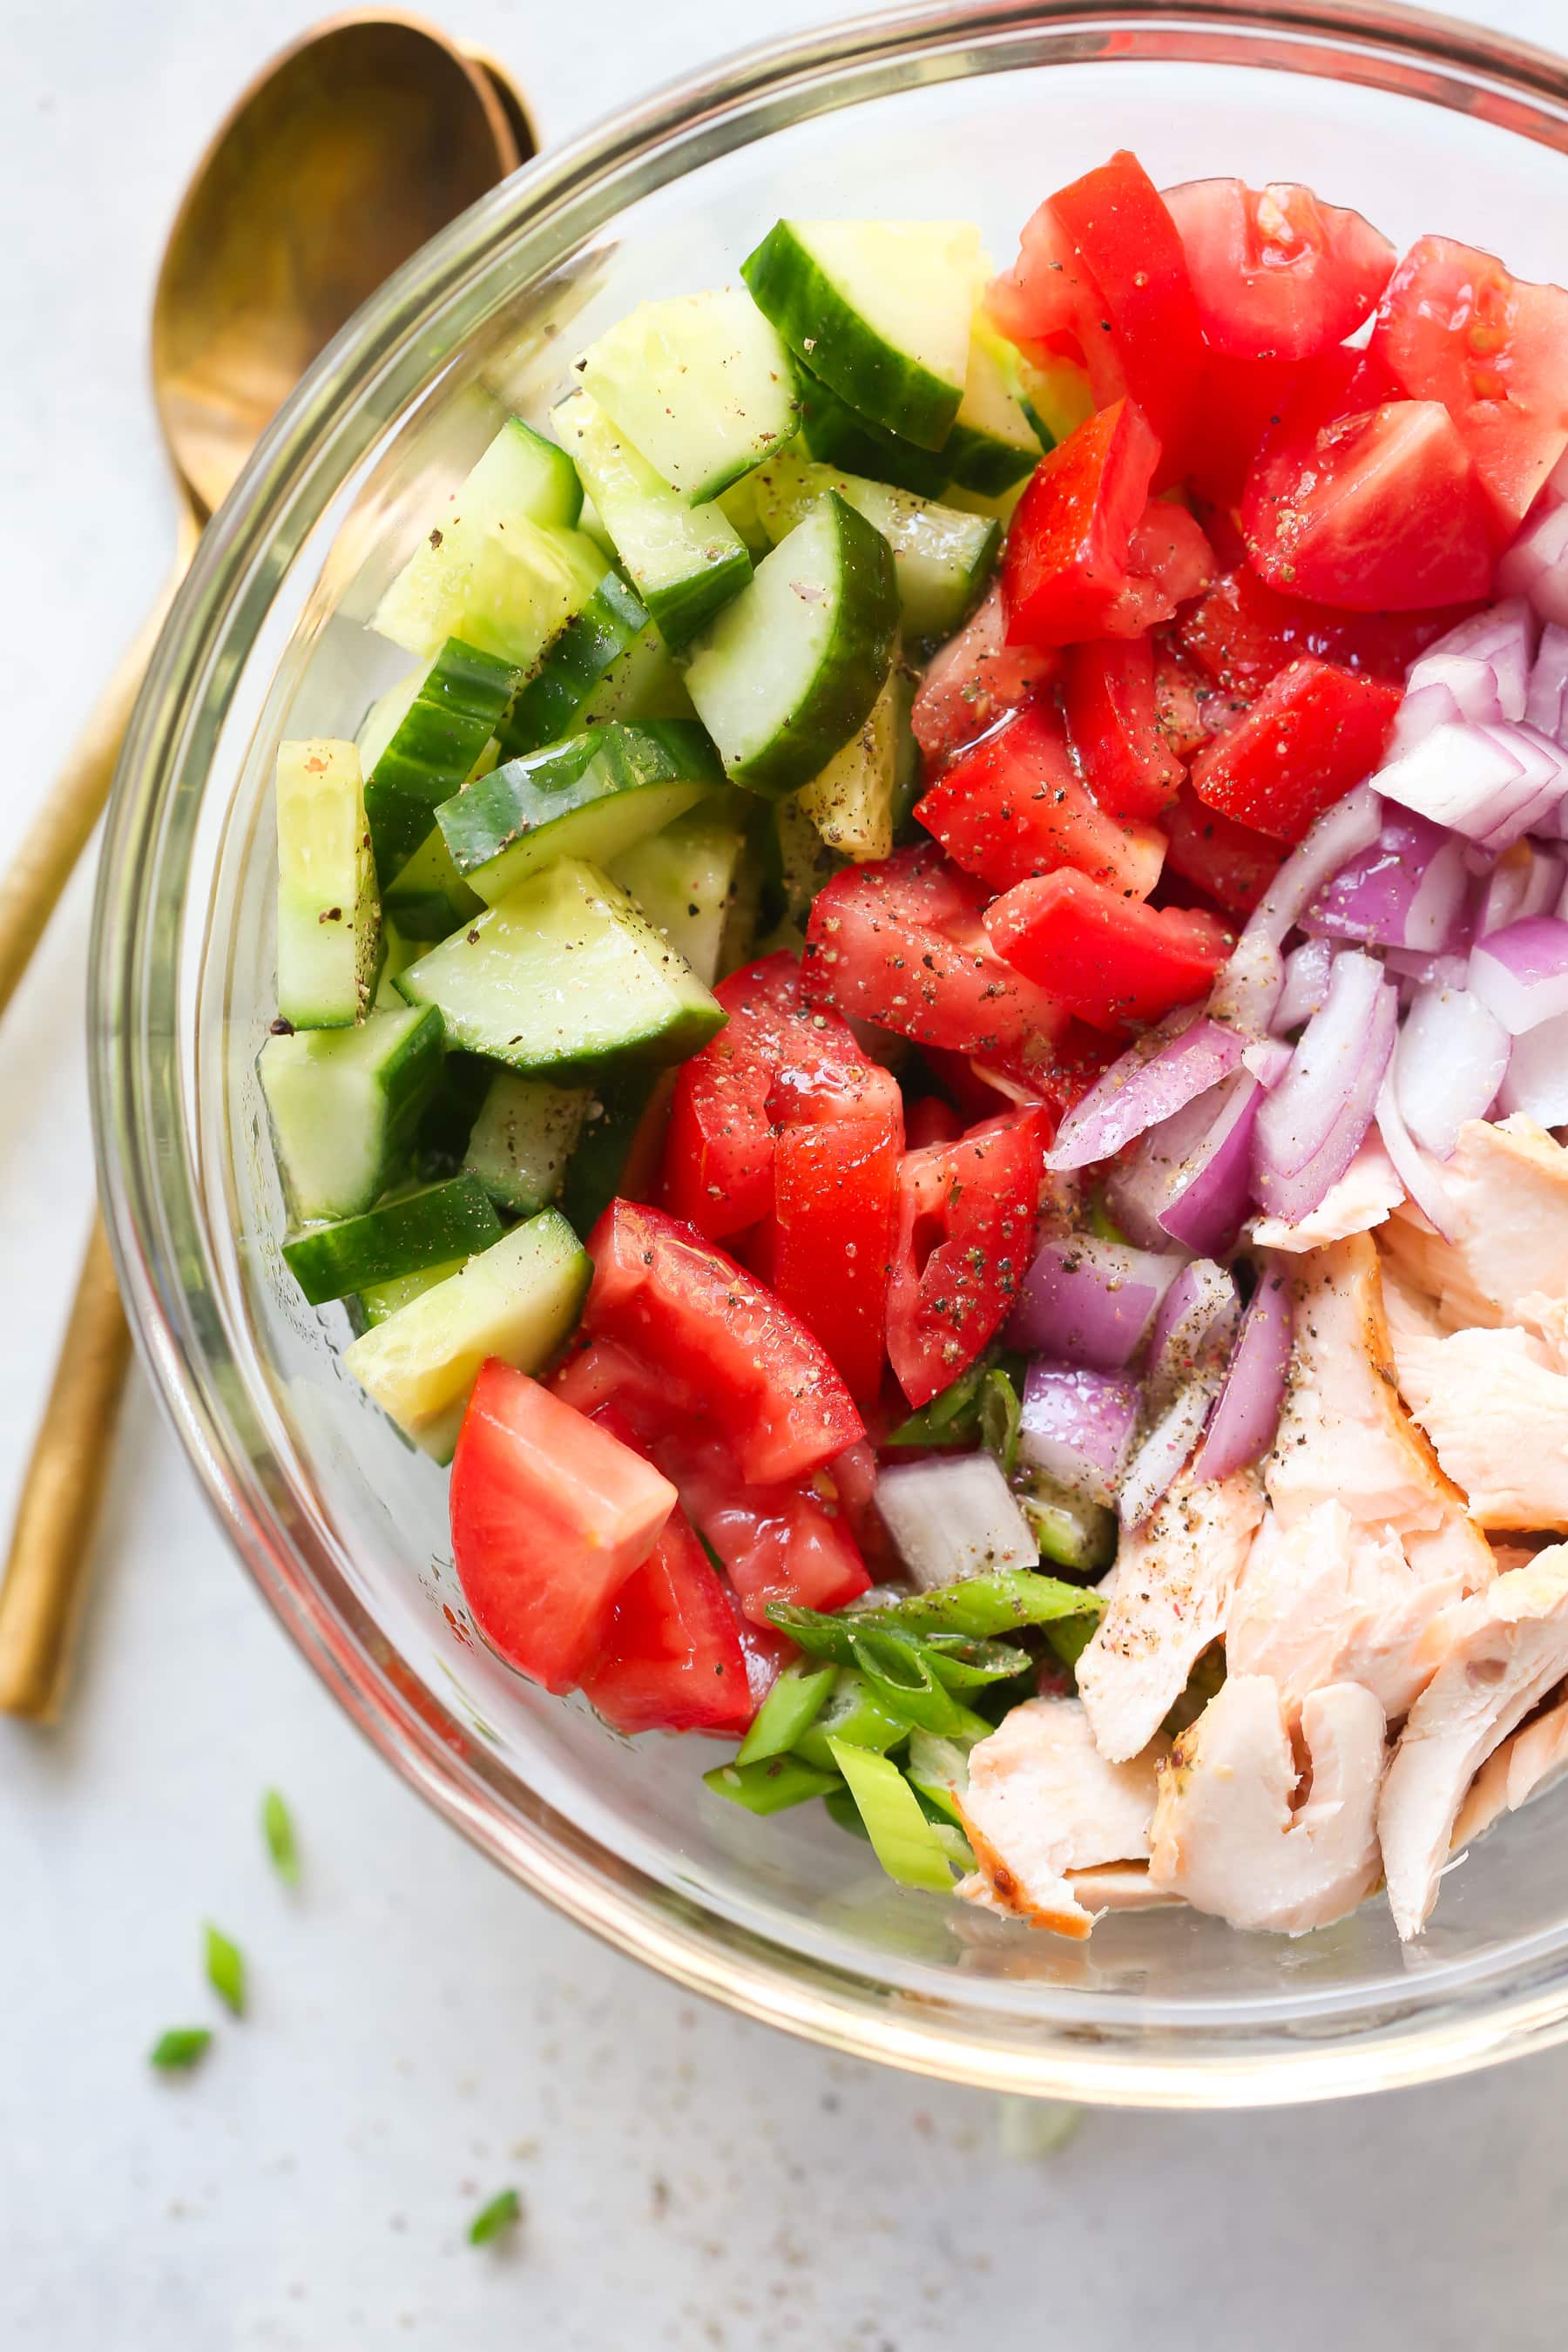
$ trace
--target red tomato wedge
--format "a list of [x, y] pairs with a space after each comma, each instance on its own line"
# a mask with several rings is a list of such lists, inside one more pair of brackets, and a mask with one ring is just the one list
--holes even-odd
[[[1169, 619], [1179, 605], [1202, 593], [1215, 578], [1218, 568], [1212, 547], [1200, 523], [1186, 508], [1170, 499], [1151, 500], [1131, 536], [1129, 551], [1134, 593], [1152, 606], [1156, 603], [1164, 608], [1150, 615], [1155, 622]], [[1144, 582], [1153, 593], [1145, 597]]]
[[1225, 509], [1240, 499], [1253, 462], [1268, 431], [1279, 425], [1298, 374], [1292, 363], [1260, 359], [1226, 357], [1212, 352], [1207, 356], [1194, 424], [1189, 437], [1187, 482], [1194, 494]]
[[978, 1057], [1025, 1076], [1035, 1066], [1047, 1070], [1068, 1024], [1068, 1014], [1009, 968], [990, 946], [982, 919], [988, 893], [930, 845], [899, 851], [878, 865], [847, 870], [829, 880], [812, 905], [804, 962], [804, 990], [808, 999], [929, 1046]]
[[1189, 786], [1184, 786], [1166, 816], [1168, 869], [1203, 892], [1231, 916], [1243, 919], [1257, 908], [1278, 870], [1283, 855], [1281, 844], [1204, 804]]
[[773, 1136], [766, 1110], [767, 1096], [781, 1067], [863, 1066], [866, 1057], [847, 1026], [830, 1013], [813, 1013], [802, 998], [800, 965], [788, 951], [780, 951], [730, 976], [714, 992], [729, 1016], [726, 1026], [677, 1073], [665, 1145], [660, 1197], [663, 1206], [711, 1238], [723, 1238], [746, 1229], [766, 1214], [773, 1199]]
[[1487, 499], [1462, 438], [1447, 410], [1435, 400], [1405, 400], [1337, 420], [1302, 439], [1292, 435], [1289, 415], [1278, 437], [1265, 445], [1243, 501], [1243, 527], [1251, 563], [1270, 585], [1309, 599], [1357, 611], [1405, 611], [1485, 595], [1491, 581], [1493, 551]]
[[886, 1357], [886, 1307], [898, 1164], [904, 1147], [902, 1100], [896, 1082], [885, 1070], [868, 1068], [862, 1076], [785, 1072], [775, 1084], [768, 1107], [776, 1132], [771, 1249], [772, 1286], [783, 1304], [819, 1339], [858, 1403], [867, 1405], [879, 1396]]
[[557, 1693], [573, 1688], [603, 1640], [618, 1591], [654, 1543], [676, 1503], [676, 1489], [636, 1452], [525, 1374], [492, 1359], [482, 1367], [467, 1408], [454, 1459], [449, 1498], [454, 1558], [460, 1583], [480, 1631], [510, 1664]]
[[1153, 637], [1154, 693], [1156, 722], [1173, 754], [1184, 761], [1233, 718], [1238, 706], [1237, 698], [1218, 690], [1214, 681], [1162, 633]]
[[1001, 581], [1008, 644], [1048, 647], [1109, 634], [1136, 635], [1149, 615], [1128, 616], [1132, 534], [1142, 518], [1158, 455], [1158, 444], [1138, 409], [1121, 400], [1095, 415], [1041, 461], [1015, 509], [1003, 560]]
[[1317, 816], [1375, 770], [1386, 746], [1402, 698], [1401, 688], [1305, 657], [1280, 670], [1244, 715], [1195, 757], [1191, 771], [1192, 786], [1202, 803], [1278, 841], [1300, 843]]
[[599, 1654], [582, 1675], [581, 1687], [597, 1712], [617, 1729], [628, 1735], [651, 1730], [740, 1734], [754, 1713], [746, 1657], [724, 1586], [679, 1508], [644, 1562], [632, 1572], [622, 1587]]
[[1439, 401], [1452, 418], [1474, 464], [1503, 537], [1520, 522], [1568, 445], [1568, 291], [1513, 278], [1496, 257], [1448, 238], [1422, 237], [1398, 265], [1384, 299], [1371, 347], [1412, 401]]
[[[1067, 661], [1064, 697], [1068, 734], [1079, 765], [1099, 806], [1113, 817], [1135, 821], [1159, 819], [1184, 779], [1184, 769], [1161, 726], [1156, 701], [1154, 647], [1149, 637], [1095, 641], [1070, 648]], [[1077, 858], [1082, 871], [1096, 870]]]
[[1170, 908], [1158, 910], [1128, 900], [1079, 875], [1065, 872], [1022, 884], [993, 903], [985, 925], [999, 951], [1092, 1026], [1107, 1032], [1153, 1020], [1202, 995], [1235, 944], [1235, 932], [1202, 911]]
[[1009, 1311], [1030, 1259], [1044, 1168], [1045, 1126], [1040, 1114], [1026, 1112], [988, 1122], [958, 1139], [906, 1154], [899, 1174], [899, 1215], [889, 1308], [889, 1350], [897, 1380], [910, 1405], [918, 1409], [952, 1382], [992, 1340]]
[[938, 769], [948, 757], [979, 737], [1056, 673], [1058, 656], [1032, 646], [1009, 646], [1005, 641], [1005, 622], [1000, 582], [995, 582], [966, 626], [932, 660], [914, 698], [910, 713], [910, 726], [931, 772]]
[[1236, 178], [1189, 182], [1164, 193], [1163, 201], [1177, 227], [1205, 340], [1215, 352], [1238, 358], [1300, 362], [1340, 343], [1373, 312], [1395, 265], [1395, 247], [1358, 213], [1322, 204], [1309, 187], [1276, 183], [1256, 191]]
[[[806, 1475], [862, 1437], [863, 1425], [847, 1391], [819, 1342], [754, 1277], [693, 1229], [657, 1209], [617, 1199], [587, 1237], [595, 1273], [583, 1319], [588, 1337], [614, 1341], [656, 1377], [671, 1413], [706, 1423], [731, 1446], [741, 1475], [756, 1484], [792, 1480]], [[571, 1381], [556, 1384], [575, 1394]]]
[[1308, 655], [1392, 682], [1399, 682], [1419, 654], [1474, 608], [1462, 606], [1394, 614], [1346, 614], [1271, 589], [1248, 568], [1226, 574], [1178, 620], [1174, 630], [1183, 648], [1224, 692], [1249, 698], [1292, 659]]
[[961, 1118], [952, 1106], [940, 1096], [925, 1095], [906, 1104], [905, 1118], [906, 1143], [910, 1150], [921, 1150], [933, 1144], [955, 1140], [963, 1130]]
[[959, 757], [917, 804], [913, 814], [941, 843], [954, 862], [998, 890], [1068, 864], [1142, 899], [1157, 881], [1163, 856], [1163, 838], [1148, 824], [1124, 825], [1098, 803], [1074, 766], [1066, 733], [1054, 710], [1037, 704], [1027, 708]]
[[848, 1522], [846, 1507], [831, 1463], [806, 1483], [764, 1486], [746, 1484], [722, 1443], [700, 1446], [677, 1442], [661, 1455], [679, 1487], [684, 1507], [721, 1559], [745, 1618], [765, 1626], [769, 1603], [780, 1601], [827, 1611], [840, 1608], [868, 1589], [871, 1580]]

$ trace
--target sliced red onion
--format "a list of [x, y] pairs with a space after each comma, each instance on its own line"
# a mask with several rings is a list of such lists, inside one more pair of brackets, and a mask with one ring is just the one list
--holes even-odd
[[1483, 939], [1472, 950], [1469, 961], [1470, 988], [1510, 1035], [1517, 1035], [1568, 1010], [1568, 925], [1550, 916], [1528, 916]]
[[1410, 987], [1413, 995], [1415, 986], [1434, 986], [1445, 988], [1466, 988], [1468, 979], [1468, 955], [1465, 953], [1427, 956], [1406, 950], [1390, 950], [1384, 957], [1384, 971]]
[[1568, 1124], [1568, 1015], [1561, 1015], [1541, 1024], [1513, 1040], [1507, 1073], [1502, 1082], [1499, 1097], [1501, 1114], [1522, 1113], [1548, 1129]]
[[1281, 1040], [1272, 1037], [1250, 1041], [1242, 1056], [1245, 1068], [1268, 1090], [1277, 1085], [1290, 1063], [1292, 1048]]
[[1430, 987], [1418, 990], [1400, 1034], [1392, 1068], [1393, 1089], [1399, 1115], [1419, 1144], [1443, 1160], [1451, 1156], [1463, 1123], [1484, 1116], [1497, 1095], [1510, 1063], [1510, 1035], [1478, 995], [1466, 989]]
[[1260, 1458], [1273, 1445], [1282, 1409], [1293, 1336], [1293, 1301], [1287, 1272], [1266, 1265], [1242, 1320], [1226, 1372], [1224, 1385], [1192, 1470], [1196, 1481], [1217, 1481]]
[[1205, 1382], [1194, 1381], [1173, 1400], [1138, 1444], [1121, 1479], [1117, 1497], [1118, 1515], [1124, 1528], [1138, 1527], [1165, 1495], [1189, 1458], [1214, 1409], [1218, 1384], [1218, 1373]]
[[1075, 1170], [1111, 1157], [1239, 1066], [1245, 1040], [1231, 1027], [1184, 1010], [1150, 1032], [1120, 1057], [1064, 1119], [1047, 1163], [1055, 1171]]
[[1336, 950], [1331, 938], [1310, 938], [1286, 956], [1284, 986], [1274, 1015], [1274, 1027], [1281, 1033], [1298, 1027], [1321, 1008], [1326, 997]]
[[1568, 628], [1550, 622], [1543, 630], [1531, 672], [1524, 716], [1526, 722], [1560, 746], [1568, 743]]
[[1568, 625], [1568, 506], [1537, 507], [1496, 566], [1496, 585], [1507, 594], [1526, 596], [1536, 613], [1546, 622]]
[[1439, 725], [1463, 722], [1464, 715], [1451, 688], [1442, 681], [1434, 681], [1414, 690], [1406, 690], [1396, 717], [1390, 740], [1391, 757], [1400, 757], [1418, 744]]
[[1019, 1449], [1022, 1459], [1046, 1475], [1102, 1504], [1110, 1505], [1132, 1436], [1140, 1404], [1138, 1384], [1127, 1374], [1089, 1370], [1037, 1359], [1028, 1368], [1023, 1399]]
[[1345, 866], [1321, 889], [1300, 917], [1302, 929], [1382, 946], [1439, 952], [1449, 950], [1462, 920], [1468, 885], [1463, 845], [1451, 832], [1426, 818], [1397, 809], [1387, 812], [1376, 843]]
[[1007, 1327], [1007, 1345], [1026, 1352], [1042, 1351], [1067, 1364], [1104, 1370], [1121, 1370], [1135, 1355], [1179, 1269], [1179, 1259], [1092, 1238], [1072, 1236], [1046, 1243], [1025, 1276]]
[[1516, 809], [1502, 817], [1491, 831], [1481, 836], [1480, 846], [1494, 851], [1503, 851], [1525, 833], [1537, 830], [1561, 836], [1568, 789], [1568, 760], [1560, 747], [1527, 726], [1518, 725], [1491, 731], [1507, 739], [1510, 751], [1521, 761], [1527, 781], [1534, 785], [1535, 797], [1520, 811]]
[[[1465, 716], [1484, 720], [1524, 719], [1538, 624], [1524, 596], [1516, 594], [1467, 617], [1426, 650], [1407, 672], [1407, 689], [1417, 692], [1433, 681], [1448, 684]], [[1466, 698], [1468, 691], [1486, 707], [1472, 707]]]
[[1108, 1204], [1125, 1232], [1142, 1247], [1158, 1248], [1173, 1241], [1205, 1256], [1230, 1249], [1247, 1213], [1252, 1129], [1266, 1087], [1244, 1067], [1144, 1138], [1131, 1159], [1116, 1168], [1107, 1187]]
[[999, 1465], [989, 1452], [981, 1451], [882, 1467], [876, 1475], [875, 1506], [917, 1587], [928, 1591], [960, 1579], [1003, 1570], [1034, 1568], [1040, 1552]]
[[1378, 792], [1406, 808], [1493, 850], [1503, 849], [1554, 808], [1568, 785], [1561, 754], [1542, 737], [1521, 727], [1444, 722], [1383, 768], [1373, 780]]
[[1406, 1192], [1445, 1239], [1454, 1238], [1453, 1207], [1440, 1170], [1411, 1135], [1399, 1110], [1393, 1076], [1390, 1072], [1380, 1095], [1377, 1108], [1377, 1124], [1384, 1148]]
[[1522, 840], [1515, 844], [1497, 859], [1481, 888], [1473, 917], [1473, 938], [1484, 938], [1525, 916], [1556, 914], [1563, 889], [1564, 869], [1560, 850]]
[[1215, 1264], [1201, 1259], [1183, 1269], [1163, 1302], [1152, 1339], [1145, 1393], [1148, 1420], [1120, 1482], [1117, 1500], [1119, 1515], [1125, 1527], [1138, 1526], [1169, 1488], [1202, 1435], [1222, 1382], [1224, 1368], [1237, 1328], [1240, 1307], [1233, 1278]]
[[1283, 982], [1282, 944], [1324, 881], [1376, 840], [1383, 820], [1382, 808], [1370, 783], [1361, 784], [1323, 814], [1279, 868], [1258, 908], [1252, 914], [1230, 959], [1218, 975], [1208, 1006], [1214, 1017], [1260, 1035], [1269, 1027]]
[[1253, 1139], [1252, 1180], [1254, 1194], [1265, 1213], [1296, 1223], [1314, 1210], [1348, 1167], [1367, 1129], [1394, 1045], [1397, 1019], [1397, 993], [1373, 958], [1348, 949], [1337, 958], [1325, 1006], [1309, 1023], [1295, 1050], [1291, 1067], [1258, 1110]]

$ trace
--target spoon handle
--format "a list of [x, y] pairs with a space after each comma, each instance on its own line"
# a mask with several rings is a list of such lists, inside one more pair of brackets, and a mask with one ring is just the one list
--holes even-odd
[[62, 1698], [93, 1556], [93, 1534], [112, 1453], [113, 1432], [131, 1353], [131, 1338], [100, 1216], [95, 1215], [68, 1323], [21, 1495], [0, 1595], [0, 1710], [46, 1722], [55, 1719]]
[[195, 519], [183, 516], [175, 566], [142, 627], [104, 688], [62, 772], [42, 802], [0, 882], [0, 1014], [9, 1003], [107, 801], [121, 743], [155, 641], [194, 553], [198, 535]]

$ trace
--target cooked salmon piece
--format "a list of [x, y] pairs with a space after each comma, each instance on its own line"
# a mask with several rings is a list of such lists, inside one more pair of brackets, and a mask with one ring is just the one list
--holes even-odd
[[1484, 1764], [1568, 1671], [1568, 1546], [1557, 1545], [1539, 1554], [1529, 1567], [1510, 1570], [1455, 1611], [1449, 1653], [1411, 1711], [1389, 1767], [1379, 1808], [1378, 1826], [1391, 1907], [1401, 1937], [1417, 1935], [1429, 1916], [1465, 1801]]
[[1239, 1927], [1300, 1935], [1340, 1919], [1356, 1907], [1378, 1878], [1377, 1806], [1385, 1761], [1384, 1712], [1373, 1694], [1357, 1683], [1311, 1691], [1300, 1709], [1300, 1735], [1310, 1763], [1310, 1787], [1298, 1805], [1300, 1779], [1291, 1733], [1291, 1710], [1270, 1677], [1232, 1674], [1195, 1723], [1181, 1735], [1162, 1771], [1151, 1838], [1150, 1883]]
[[1110, 1763], [1097, 1751], [1084, 1707], [1075, 1699], [1040, 1697], [1011, 1709], [998, 1728], [970, 1751], [968, 1789], [956, 1801], [979, 1868], [957, 1887], [964, 1897], [1074, 1938], [1088, 1937], [1095, 1916], [1080, 1903], [1071, 1874], [1146, 1858], [1162, 1743], [1132, 1763]]
[[1446, 1330], [1518, 1322], [1518, 1303], [1531, 1293], [1559, 1300], [1568, 1297], [1568, 1153], [1542, 1127], [1517, 1113], [1499, 1123], [1472, 1120], [1461, 1128], [1455, 1153], [1443, 1168], [1451, 1237], [1445, 1241], [1411, 1203], [1392, 1215], [1379, 1236], [1407, 1286], [1430, 1298]]
[[1405, 1198], [1405, 1188], [1373, 1129], [1363, 1143], [1342, 1177], [1332, 1186], [1316, 1210], [1294, 1224], [1271, 1217], [1258, 1218], [1248, 1229], [1254, 1245], [1299, 1254], [1378, 1227]]
[[1466, 1492], [1474, 1519], [1488, 1529], [1568, 1531], [1568, 1374], [1552, 1367], [1546, 1343], [1520, 1328], [1464, 1328], [1441, 1339], [1407, 1339], [1400, 1348], [1398, 1368], [1401, 1391], [1414, 1415], [1431, 1439], [1442, 1467]]
[[1233, 1597], [1263, 1511], [1262, 1487], [1255, 1473], [1246, 1470], [1222, 1481], [1195, 1486], [1184, 1475], [1139, 1529], [1122, 1536], [1115, 1568], [1100, 1588], [1110, 1599], [1095, 1633], [1076, 1664], [1079, 1693], [1101, 1756], [1120, 1763], [1145, 1749], [1182, 1692], [1199, 1656], [1226, 1629]]

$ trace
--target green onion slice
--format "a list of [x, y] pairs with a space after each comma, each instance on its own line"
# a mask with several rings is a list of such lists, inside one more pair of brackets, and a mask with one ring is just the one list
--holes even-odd
[[833, 1756], [858, 1807], [877, 1857], [887, 1874], [900, 1884], [945, 1893], [952, 1889], [953, 1869], [945, 1845], [935, 1826], [928, 1821], [916, 1796], [890, 1759], [834, 1740]]
[[246, 1998], [246, 1964], [240, 1948], [216, 1927], [208, 1923], [205, 1928], [205, 1967], [209, 1983], [236, 2017], [244, 2015]]
[[264, 1838], [274, 1866], [286, 1884], [296, 1886], [300, 1882], [300, 1869], [297, 1843], [289, 1810], [280, 1792], [269, 1789], [264, 1798], [261, 1815]]
[[184, 2070], [195, 2066], [206, 2052], [215, 2037], [208, 2028], [169, 2029], [160, 2036], [149, 2053], [150, 2063], [163, 2070]]
[[750, 1763], [721, 1765], [702, 1775], [709, 1790], [756, 1814], [768, 1816], [825, 1793], [836, 1785], [834, 1773], [818, 1770], [788, 1756], [777, 1756]]
[[521, 2200], [515, 2187], [509, 2187], [499, 2193], [476, 2214], [468, 2228], [468, 2236], [469, 2243], [477, 2246], [489, 2242], [517, 2224], [521, 2215]]
[[809, 1669], [795, 1664], [784, 1669], [764, 1699], [738, 1751], [735, 1762], [742, 1766], [790, 1751], [816, 1719], [835, 1681], [833, 1664]]

